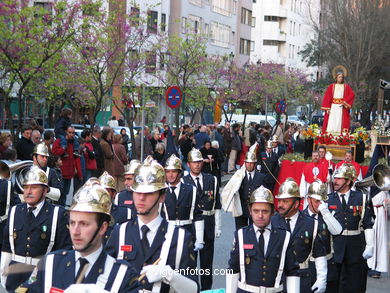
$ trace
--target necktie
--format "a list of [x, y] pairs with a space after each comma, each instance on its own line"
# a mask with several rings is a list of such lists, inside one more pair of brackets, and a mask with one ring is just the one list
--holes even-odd
[[251, 183], [252, 182], [252, 178], [251, 173], [248, 173], [248, 182]]
[[260, 251], [264, 254], [264, 248], [265, 244], [264, 235], [263, 235], [265, 231], [266, 230], [259, 230], [261, 229], [257, 230], [261, 233], [260, 234], [258, 241]]
[[347, 206], [345, 198], [345, 194], [341, 194], [342, 202], [342, 206], [343, 210], [346, 210]]
[[32, 222], [35, 217], [33, 211], [37, 208], [35, 207], [28, 207], [28, 217], [29, 223], [33, 223]]
[[176, 186], [172, 186], [170, 187], [171, 189], [171, 193], [174, 194], [175, 194], [175, 192]]
[[79, 258], [80, 266], [78, 271], [76, 275], [75, 282], [75, 284], [79, 284], [83, 282], [85, 278], [86, 271], [89, 263], [87, 259], [83, 258]]
[[141, 242], [142, 246], [143, 254], [144, 252], [144, 257], [146, 257], [148, 251], [150, 247], [150, 246], [149, 242], [147, 238], [147, 234], [150, 230], [147, 225], [143, 225], [141, 228], [142, 236]]
[[202, 190], [202, 188], [200, 184], [200, 178], [198, 177], [196, 177], [196, 185], [198, 193], [201, 194]]
[[286, 220], [285, 218], [286, 222], [287, 228], [289, 232], [291, 232], [291, 228], [290, 223], [291, 219], [287, 218]]

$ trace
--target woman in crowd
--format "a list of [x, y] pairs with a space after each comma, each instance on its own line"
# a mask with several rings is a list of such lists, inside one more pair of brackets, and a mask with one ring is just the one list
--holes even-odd
[[164, 165], [163, 162], [165, 151], [165, 147], [164, 143], [160, 143], [162, 142], [156, 144], [155, 150], [153, 154], [153, 159], [159, 161], [157, 162], [163, 165]]
[[117, 186], [117, 190], [119, 191], [124, 189], [124, 182], [122, 174], [123, 174], [125, 170], [124, 166], [128, 163], [125, 147], [123, 146], [122, 137], [120, 134], [114, 134], [113, 143], [114, 160], [113, 163], [113, 174], [112, 174], [116, 180]]
[[122, 145], [124, 146], [126, 154], [128, 154], [129, 148], [128, 150], [129, 137], [126, 132], [126, 130], [127, 129], [123, 128], [120, 130], [120, 134], [122, 138]]
[[113, 164], [114, 156], [112, 144], [112, 138], [113, 132], [112, 128], [111, 128], [107, 126], [103, 127], [102, 132], [100, 144], [103, 152], [104, 162], [104, 170], [108, 172], [109, 174], [113, 176]]
[[9, 133], [4, 132], [0, 134], [0, 159], [3, 159], [3, 154], [12, 144], [11, 134]]
[[201, 153], [204, 160], [203, 166], [202, 168], [202, 172], [211, 174], [215, 176], [218, 176], [218, 166], [219, 160], [218, 151], [215, 149], [211, 147], [211, 143], [209, 140], [205, 141], [204, 145], [200, 150]]

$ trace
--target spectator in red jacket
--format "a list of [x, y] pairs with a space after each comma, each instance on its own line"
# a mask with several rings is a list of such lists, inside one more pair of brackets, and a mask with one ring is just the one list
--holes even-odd
[[84, 181], [88, 180], [91, 177], [94, 170], [97, 170], [97, 164], [95, 156], [94, 149], [91, 142], [92, 140], [92, 133], [89, 129], [86, 129], [81, 133], [81, 137], [85, 140], [85, 146], [82, 153], [83, 153], [85, 159], [85, 163], [86, 173], [84, 177]]
[[[60, 138], [57, 139], [53, 144], [52, 148], [52, 152], [54, 155], [58, 155], [62, 157], [62, 165], [61, 170], [64, 182], [64, 196], [61, 196], [59, 203], [64, 206], [66, 202], [66, 197], [69, 192], [72, 178], [74, 181], [74, 186], [76, 186], [75, 182], [83, 179], [80, 158], [79, 156], [74, 155], [75, 127], [69, 126], [66, 130], [65, 135], [67, 145], [66, 149], [62, 148]], [[76, 190], [73, 191], [76, 192]]]

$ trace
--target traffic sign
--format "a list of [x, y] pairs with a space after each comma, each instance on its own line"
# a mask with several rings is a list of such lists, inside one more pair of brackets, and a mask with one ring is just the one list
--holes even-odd
[[182, 93], [179, 87], [177, 86], [172, 86], [167, 89], [165, 97], [166, 97], [166, 102], [168, 106], [169, 107], [173, 109], [179, 107], [182, 100]]

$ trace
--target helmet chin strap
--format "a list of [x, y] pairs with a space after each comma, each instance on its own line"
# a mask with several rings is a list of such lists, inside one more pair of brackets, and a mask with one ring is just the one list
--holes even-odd
[[161, 195], [159, 194], [158, 198], [157, 199], [151, 208], [145, 212], [142, 213], [137, 211], [137, 215], [148, 215], [152, 210], [158, 203]]
[[94, 241], [102, 225], [102, 223], [96, 230], [92, 238], [84, 248], [76, 250], [79, 252], [84, 252], [89, 249], [92, 245], [93, 241]]
[[333, 187], [334, 191], [338, 192], [343, 189], [346, 185], [346, 181], [347, 182], [346, 180], [343, 185], [339, 188], [336, 190], [334, 188], [334, 184], [333, 182]]
[[293, 207], [295, 203], [295, 199], [292, 204], [286, 212], [281, 214], [284, 218], [287, 214], [289, 214], [289, 213]]

